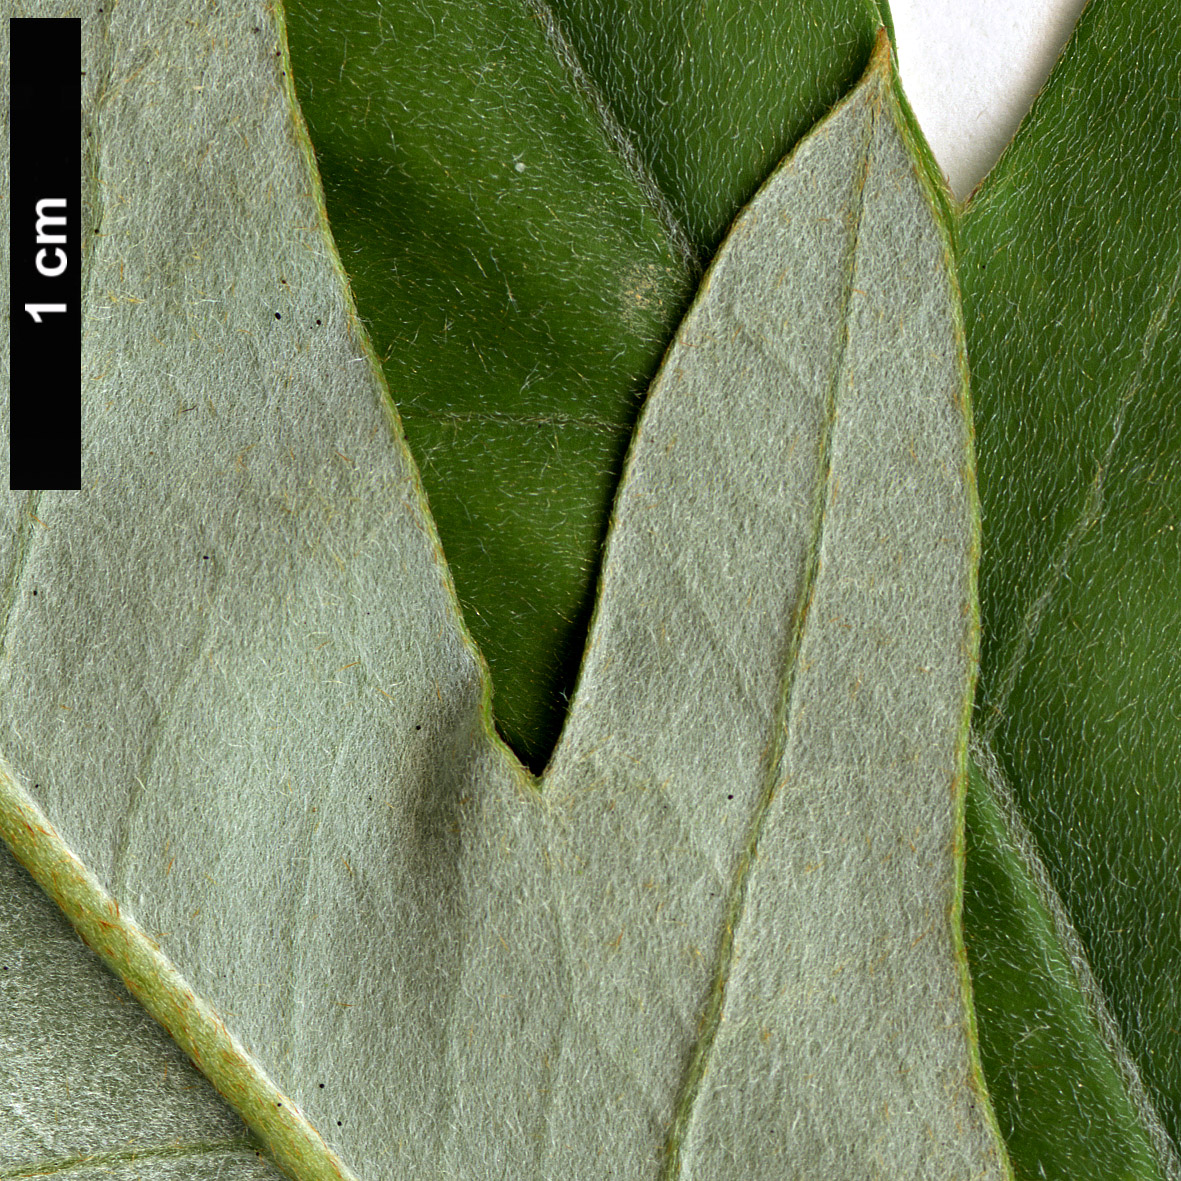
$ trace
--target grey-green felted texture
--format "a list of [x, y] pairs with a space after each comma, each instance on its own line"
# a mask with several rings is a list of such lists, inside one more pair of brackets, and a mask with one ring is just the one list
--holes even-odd
[[[1140, 1120], [1168, 1177], [1181, 1177], [1181, 907], [1180, 711], [1181, 587], [1181, 319], [1176, 308], [1181, 279], [1181, 108], [1177, 83], [1181, 27], [1171, 7], [1093, 0], [1019, 136], [963, 216], [960, 236], [964, 304], [977, 410], [984, 545], [981, 569], [983, 638], [977, 733], [991, 750], [1044, 871], [1073, 926], [1099, 996], [1112, 1018], [1112, 1055], [1141, 1093]], [[1074, 1090], [1071, 1063], [1057, 1058], [1052, 1069], [1024, 1078], [1022, 1094]], [[1058, 1135], [1084, 1140], [1089, 1109], [1079, 1101], [1078, 1127]], [[1022, 1061], [1019, 1046], [996, 1061]]]
[[[0, 1178], [64, 1175], [72, 1177], [234, 1178], [274, 1181], [282, 1175], [263, 1157], [244, 1124], [163, 1030], [131, 996], [94, 953], [84, 948], [60, 910], [34, 883], [6, 846], [0, 846], [0, 1117]], [[34, 514], [39, 497], [7, 493], [0, 500], [0, 608], [7, 619], [26, 551], [39, 524]], [[30, 15], [19, 5], [0, 14], [0, 122], [8, 123], [8, 15]], [[8, 455], [9, 353], [0, 350], [0, 454]], [[4, 201], [0, 251], [0, 290], [6, 311], [9, 305], [8, 231], [9, 202]], [[90, 57], [83, 63], [92, 88], [101, 73], [101, 61]], [[0, 137], [0, 176], [8, 176], [8, 136]], [[72, 15], [70, 5], [38, 6], [39, 15]], [[91, 224], [84, 207], [83, 225]]]
[[244, 1144], [227, 1145], [170, 1143], [160, 1148], [48, 1161], [29, 1168], [0, 1174], [4, 1181], [37, 1181], [41, 1178], [59, 1176], [70, 1181], [232, 1181], [278, 1181], [283, 1175], [254, 1147]]
[[701, 10], [656, 3], [546, 5], [514, 2], [381, 4], [377, 1], [299, 0], [288, 12], [294, 78], [323, 176], [331, 225], [418, 463], [466, 618], [492, 672], [499, 731], [533, 770], [542, 770], [556, 741], [583, 648], [611, 501], [638, 408], [704, 259], [775, 162], [861, 75], [880, 20], [865, 0], [797, 0], [770, 6], [712, 4]]
[[[986, 697], [1008, 678], [987, 673], [1008, 660], [1045, 583], [1037, 569], [1080, 522], [1095, 540], [1088, 574], [1062, 567], [1071, 600], [1061, 614], [1046, 610], [1040, 630], [1048, 658], [1023, 691], [1036, 708], [1012, 711], [1030, 767], [1009, 766], [1043, 842], [1047, 864], [1066, 863], [1077, 892], [1071, 904], [1095, 937], [1128, 1038], [1167, 1069], [1177, 1063], [1178, 910], [1167, 886], [1177, 878], [1175, 679], [1168, 655], [1177, 647], [1175, 520], [1178, 478], [1167, 450], [1181, 377], [1167, 355], [1144, 367], [1136, 414], [1129, 414], [1121, 448], [1105, 463], [1116, 408], [1149, 328], [1171, 338], [1157, 311], [1171, 289], [1169, 244], [1177, 241], [1176, 21], [1168, 8], [1127, 0], [1092, 0], [1079, 33], [1006, 157], [963, 215], [966, 313], [979, 399], [986, 526], [983, 594]], [[851, 4], [791, 1], [765, 6], [709, 5], [705, 12], [644, 0], [554, 0], [566, 51], [616, 144], [641, 176], [659, 182], [653, 201], [696, 241], [716, 241], [740, 204], [772, 159], [781, 131], [807, 126], [873, 33]], [[508, 677], [514, 649], [544, 654], [554, 639], [518, 610], [499, 611], [498, 579], [519, 588], [511, 530], [530, 543], [559, 515], [573, 551], [555, 545], [546, 556], [589, 578], [595, 512], [603, 513], [614, 471], [587, 480], [597, 496], [576, 496], [552, 463], [518, 503], [546, 507], [534, 520], [484, 491], [468, 455], [485, 449], [470, 422], [436, 430], [419, 453], [428, 485], [451, 481], [458, 492], [448, 513], [435, 493], [436, 516], [469, 614], [493, 665], [501, 710], [541, 681]], [[1075, 1089], [1070, 1054], [1031, 1073], [1022, 1043], [1006, 1047], [1003, 1021], [984, 1037], [986, 1065], [1018, 1099], [1012, 1126], [1051, 1127], [1073, 1158], [1098, 1169], [1101, 1156], [1082, 1149], [1104, 1118], [1059, 1100]], [[1027, 952], [1028, 923], [983, 923], [973, 944], [982, 964]], [[293, 35], [297, 78], [318, 68], [339, 77], [363, 36], [347, 35], [323, 66], [324, 38], [307, 48]], [[1150, 496], [1096, 529], [1093, 477], [1102, 466], [1108, 494], [1122, 481]], [[338, 86], [344, 116], [328, 125], [324, 141], [377, 98]], [[1029, 972], [1015, 1011], [1061, 1012], [1039, 993], [1041, 975]], [[471, 553], [489, 575], [464, 598], [463, 567]], [[1067, 635], [1088, 646], [1089, 659], [1059, 659]], [[1038, 1178], [1050, 1158], [1034, 1154], [1015, 1166]], [[555, 454], [562, 435], [548, 423], [540, 447]], [[1174, 1177], [1181, 1173], [1167, 1137], [1158, 1146]], [[363, 248], [349, 257], [349, 270], [359, 279], [367, 265]], [[464, 432], [474, 435], [449, 464], [446, 448]], [[1078, 1028], [1068, 1024], [1051, 1035], [1067, 1045]], [[489, 529], [501, 555], [512, 559], [498, 565], [484, 533]], [[545, 742], [515, 737], [518, 749], [540, 750]], [[1141, 807], [1146, 785], [1163, 807]], [[456, 189], [471, 187], [465, 170], [455, 173]], [[450, 348], [450, 336], [439, 335], [433, 353]], [[304, 101], [318, 141], [314, 104]], [[1033, 1141], [1018, 1129], [1016, 1149]], [[1040, 790], [1047, 773], [1056, 790]]]
[[[4, 836], [297, 1176], [708, 1177], [725, 1168], [787, 1177], [815, 1162], [835, 1177], [863, 1177], [885, 1159], [914, 1177], [1005, 1175], [975, 1079], [955, 927], [958, 815], [974, 648], [974, 505], [962, 348], [946, 243], [901, 132], [884, 60], [771, 180], [724, 247], [651, 392], [619, 492], [590, 642], [564, 735], [544, 781], [535, 782], [493, 734], [485, 669], [467, 636], [417, 477], [338, 264], [270, 39], [240, 28], [240, 15], [123, 5], [99, 33], [116, 45], [100, 126], [103, 228], [91, 256], [84, 345], [86, 492], [40, 494], [27, 546], [12, 552], [2, 691]], [[814, 832], [816, 865], [789, 839], [794, 824]], [[746, 1110], [719, 1082], [746, 1073]]]
[[[848, 106], [822, 125], [764, 190], [733, 232], [772, 264], [763, 272], [734, 260], [734, 306], [760, 307], [754, 325], [799, 324], [800, 307], [765, 294], [807, 265], [771, 245], [818, 224], [808, 194], [835, 190], [846, 249], [822, 251], [844, 260], [837, 298], [840, 332], [820, 448], [825, 481], [802, 614], [787, 680], [782, 746], [752, 836], [744, 912], [733, 936], [732, 969], [714, 1046], [686, 1132], [686, 1176], [764, 1177], [771, 1161], [800, 1175], [866, 1177], [885, 1160], [892, 1175], [950, 1177], [1005, 1174], [979, 1101], [968, 1048], [955, 925], [958, 920], [955, 865], [963, 715], [975, 657], [972, 486], [966, 383], [945, 241], [902, 131], [888, 81], [861, 87]], [[724, 251], [710, 289], [728, 272]], [[718, 1128], [746, 1127], [743, 1136], [719, 1135]]]

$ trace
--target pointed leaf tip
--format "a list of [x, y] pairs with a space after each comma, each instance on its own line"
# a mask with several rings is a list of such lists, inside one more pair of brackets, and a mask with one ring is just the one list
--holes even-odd
[[891, 78], [893, 67], [892, 50], [888, 31], [885, 26], [880, 26], [876, 35], [874, 45], [866, 73], [881, 75], [886, 81]]

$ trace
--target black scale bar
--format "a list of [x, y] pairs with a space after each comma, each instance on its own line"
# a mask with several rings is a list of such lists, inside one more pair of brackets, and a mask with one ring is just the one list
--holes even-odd
[[81, 294], [80, 205], [81, 19], [10, 18], [11, 107], [9, 136], [11, 201], [9, 236], [10, 298], [10, 489], [81, 487]]

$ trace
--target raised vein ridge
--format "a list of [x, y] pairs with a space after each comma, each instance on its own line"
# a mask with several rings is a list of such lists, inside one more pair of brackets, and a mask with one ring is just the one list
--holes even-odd
[[995, 699], [990, 703], [983, 727], [985, 740], [991, 740], [1004, 717], [1010, 696], [1029, 650], [1040, 628], [1041, 620], [1064, 577], [1071, 561], [1088, 532], [1101, 522], [1105, 510], [1104, 495], [1106, 474], [1119, 442], [1127, 412], [1139, 392], [1147, 364], [1181, 287], [1181, 263], [1179, 261], [1169, 286], [1148, 325], [1137, 364], [1118, 402], [1112, 422], [1111, 435], [1103, 456], [1097, 465], [1088, 494], [1075, 522], [1060, 544], [1037, 593], [1025, 613], [1015, 647], [1003, 669]]
[[536, 17], [553, 52], [569, 75], [576, 89], [591, 108], [607, 141], [646, 199], [668, 237], [668, 246], [690, 277], [700, 276], [701, 263], [671, 204], [657, 183], [641, 154], [621, 123], [613, 107], [586, 71], [572, 43], [565, 33], [556, 15], [545, 0], [524, 0], [525, 7]]
[[206, 1001], [199, 997], [158, 945], [118, 903], [64, 841], [0, 755], [0, 835], [44, 891], [55, 901], [86, 943], [122, 978], [131, 993], [162, 1026], [260, 1137], [280, 1165], [297, 1181], [360, 1181], [332, 1150], [289, 1098], [280, 1091], [261, 1066], [230, 1033]]
[[27, 1162], [0, 1173], [0, 1181], [24, 1181], [28, 1179], [64, 1175], [80, 1169], [92, 1169], [142, 1161], [176, 1159], [237, 1150], [258, 1153], [258, 1144], [243, 1136], [196, 1143], [175, 1143], [86, 1154]]
[[[758, 843], [766, 814], [779, 786], [777, 776], [787, 738], [787, 716], [795, 684], [802, 638], [807, 624], [817, 575], [827, 507], [831, 494], [831, 440], [837, 412], [838, 390], [847, 352], [849, 333], [848, 315], [855, 273], [871, 147], [879, 115], [880, 93], [872, 96], [855, 187], [856, 208], [852, 219], [840, 306], [842, 329], [832, 366], [827, 395], [825, 426], [820, 442], [809, 555], [791, 633], [763, 787], [753, 811], [727, 903], [710, 993], [701, 1021], [701, 1031], [691, 1053], [676, 1103], [666, 1143], [662, 1181], [673, 1181], [681, 1175], [681, 1145], [692, 1123], [703, 1081], [722, 1018], [733, 959], [735, 933], [743, 917], [749, 876], [758, 854]], [[867, 81], [876, 80], [875, 71], [884, 71], [888, 49], [881, 39], [867, 72]]]

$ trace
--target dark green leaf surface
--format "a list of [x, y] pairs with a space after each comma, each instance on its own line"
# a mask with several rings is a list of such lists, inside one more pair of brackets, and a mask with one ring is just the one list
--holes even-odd
[[555, 0], [551, 7], [597, 93], [659, 189], [695, 252], [704, 259], [711, 255], [735, 215], [788, 149], [848, 90], [864, 68], [880, 18], [873, 0], [839, 0], [762, 4], [733, 0], [691, 5], [662, 0]]
[[[696, 12], [671, 39], [662, 8], [628, 10], [605, 39], [594, 32], [595, 10], [549, 12], [510, 0], [463, 4], [336, 4], [299, 0], [287, 12], [295, 80], [323, 178], [330, 223], [420, 469], [469, 627], [491, 668], [498, 729], [534, 770], [541, 770], [557, 737], [583, 645], [614, 487], [641, 399], [694, 284], [698, 248], [713, 246], [770, 168], [863, 71], [878, 21], [863, 0], [832, 0], [767, 10], [731, 5]], [[758, 46], [759, 69], [735, 75], [732, 56], [740, 46]], [[676, 101], [646, 96], [649, 63]], [[688, 53], [690, 75], [674, 73]]]
[[[984, 534], [982, 569], [983, 652], [976, 727], [991, 750], [1083, 949], [1147, 1099], [1142, 1119], [1153, 1126], [1164, 1166], [1176, 1171], [1181, 1115], [1181, 911], [1176, 888], [1181, 875], [1181, 665], [1181, 319], [1177, 305], [1181, 251], [1181, 24], [1166, 7], [1095, 0], [1019, 136], [963, 218], [961, 276], [973, 376]], [[1072, 1091], [1076, 1063], [1060, 1055], [1022, 1085], [1044, 1096]], [[985, 1032], [993, 1067], [1002, 1072], [1014, 1052]], [[1080, 1130], [1090, 1115], [1079, 1101]]]

